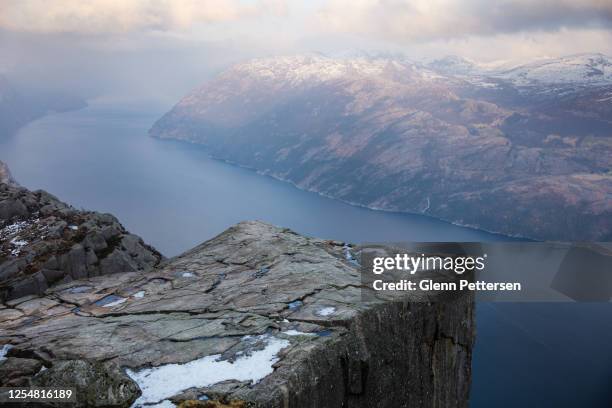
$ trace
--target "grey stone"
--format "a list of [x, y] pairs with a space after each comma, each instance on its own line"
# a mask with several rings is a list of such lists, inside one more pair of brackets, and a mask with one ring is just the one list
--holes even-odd
[[19, 200], [13, 200], [9, 201], [0, 201], [0, 219], [10, 219], [17, 216], [24, 216], [28, 214], [28, 210], [26, 206]]
[[97, 213], [97, 218], [101, 223], [105, 224], [109, 224], [118, 223], [118, 220], [112, 214], [104, 213]]
[[[207, 395], [213, 403], [232, 403], [252, 407], [319, 407], [323, 408], [352, 407], [467, 407], [471, 375], [470, 369], [474, 334], [474, 299], [469, 293], [443, 301], [411, 294], [396, 299], [373, 293], [371, 297], [363, 297], [359, 267], [346, 259], [343, 246], [318, 239], [303, 237], [288, 230], [257, 222], [244, 222], [152, 270], [119, 273], [88, 278], [54, 286], [42, 296], [8, 303], [0, 312], [0, 344], [9, 342], [14, 345], [13, 356], [33, 356], [53, 367], [32, 379], [47, 378], [45, 384], [56, 384], [75, 370], [84, 378], [100, 376], [98, 368], [65, 365], [64, 360], [78, 360], [114, 365], [135, 371], [171, 364], [184, 364], [210, 355], [221, 361], [234, 362], [264, 347], [272, 340], [285, 342], [271, 373], [256, 383], [228, 380], [218, 383], [177, 390], [163, 398], [187, 406], [202, 395]], [[85, 382], [81, 384], [88, 398], [107, 399], [109, 386], [102, 374], [101, 385]], [[333, 308], [333, 314], [318, 314], [323, 307]], [[290, 331], [304, 334], [289, 335]]]
[[128, 254], [123, 251], [119, 249], [115, 249], [113, 252], [106, 257], [100, 260], [100, 273], [104, 275], [113, 273], [135, 271], [139, 269], [134, 262]]
[[29, 386], [29, 379], [39, 372], [43, 366], [40, 360], [33, 359], [9, 357], [2, 361], [0, 361], [0, 386], [5, 387], [25, 387]]
[[64, 231], [68, 225], [66, 221], [60, 220], [59, 221], [48, 226], [47, 231], [47, 236], [50, 238], [58, 238], [62, 237]]
[[9, 289], [8, 298], [13, 299], [17, 299], [29, 295], [39, 293], [38, 283], [35, 279], [30, 276], [28, 276], [11, 285]]
[[52, 256], [48, 258], [45, 262], [43, 266], [48, 269], [56, 270], [59, 268], [59, 264], [57, 260], [56, 256], [52, 255]]
[[48, 283], [46, 277], [42, 272], [43, 271], [39, 271], [32, 275], [33, 280], [36, 282], [36, 287], [37, 289], [35, 293], [43, 293], [48, 287]]
[[99, 261], [94, 251], [93, 250], [90, 250], [86, 251], [86, 260], [88, 267], [91, 267], [93, 265], [97, 264]]
[[58, 270], [46, 269], [42, 269], [41, 271], [48, 283], [50, 285], [60, 280], [64, 277], [64, 271]]
[[85, 251], [82, 245], [76, 243], [65, 256], [62, 256], [62, 263], [63, 269], [67, 271], [70, 276], [75, 279], [84, 278], [88, 276], [87, 271], [87, 267]]
[[24, 259], [11, 259], [0, 264], [0, 282], [5, 281], [11, 278], [20, 272], [20, 270], [24, 269], [27, 264]]
[[32, 379], [32, 385], [40, 387], [63, 388], [75, 388], [77, 400], [76, 407], [129, 407], [140, 394], [138, 386], [116, 365], [80, 360], [69, 360], [67, 361], [57, 361], [53, 363], [52, 367], [42, 372]]
[[105, 239], [101, 232], [95, 231], [91, 231], [93, 232], [88, 233], [84, 240], [83, 244], [86, 249], [91, 249], [96, 252], [102, 251], [108, 247]]
[[40, 213], [44, 216], [49, 216], [59, 211], [60, 208], [57, 205], [53, 204], [49, 204], [42, 206], [40, 209]]
[[0, 261], [0, 301], [14, 297], [32, 293], [42, 293], [47, 289], [47, 285], [83, 278], [126, 271], [148, 270], [159, 263], [163, 258], [159, 252], [147, 245], [138, 237], [127, 232], [112, 215], [83, 211], [77, 211], [48, 193], [40, 190], [33, 192], [13, 184], [0, 183]]
[[107, 241], [113, 238], [113, 237], [117, 237], [121, 232], [120, 228], [116, 225], [112, 224], [114, 225], [110, 225], [102, 227], [101, 231], [104, 237]]

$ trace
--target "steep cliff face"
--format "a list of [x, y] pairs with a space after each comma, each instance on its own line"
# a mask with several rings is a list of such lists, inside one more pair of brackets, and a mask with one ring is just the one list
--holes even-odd
[[[604, 240], [612, 237], [612, 121], [612, 82], [606, 57], [584, 57], [543, 62], [505, 71], [485, 71], [462, 60], [441, 61], [425, 66], [404, 60], [382, 59], [337, 59], [313, 56], [264, 59], [236, 65], [185, 97], [152, 127], [150, 135], [204, 144], [213, 156], [243, 165], [325, 195], [374, 208], [422, 213], [490, 230], [542, 239], [571, 240]], [[602, 75], [588, 75], [598, 69]]]
[[[3, 182], [11, 180], [7, 171], [0, 186], [0, 300], [12, 299], [31, 294], [41, 294], [52, 285], [86, 277], [149, 269], [159, 263], [162, 257], [158, 252], [144, 243], [141, 238], [126, 231], [113, 215], [76, 210], [43, 190], [32, 192], [13, 183]], [[1, 163], [0, 170], [7, 167]]]
[[353, 259], [359, 249], [335, 242], [303, 237], [289, 230], [258, 222], [245, 222], [148, 272], [134, 272], [79, 280], [47, 290], [44, 297], [29, 297], [5, 303], [0, 309], [0, 344], [6, 344], [7, 358], [0, 367], [11, 374], [1, 378], [3, 385], [30, 384], [53, 386], [75, 384], [75, 378], [104, 378], [106, 382], [79, 380], [81, 399], [102, 399], [110, 406], [157, 404], [191, 406], [274, 407], [467, 407], [471, 374], [470, 367], [474, 332], [473, 299], [468, 295], [445, 301], [412, 302], [411, 298], [387, 299], [375, 295], [363, 298], [359, 268]]

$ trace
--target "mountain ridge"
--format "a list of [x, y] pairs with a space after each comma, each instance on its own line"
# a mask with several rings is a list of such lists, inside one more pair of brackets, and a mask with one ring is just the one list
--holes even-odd
[[504, 78], [442, 75], [412, 62], [362, 58], [343, 60], [320, 56], [268, 58], [236, 65], [187, 95], [151, 128], [151, 136], [177, 139], [203, 144], [213, 157], [227, 160], [294, 183], [301, 188], [371, 208], [422, 213], [460, 224], [497, 232], [539, 239], [585, 240], [610, 238], [612, 206], [607, 198], [612, 191], [611, 155], [612, 105], [605, 99], [612, 94], [612, 86], [589, 82], [585, 86], [568, 83], [559, 89], [545, 85], [524, 87]]

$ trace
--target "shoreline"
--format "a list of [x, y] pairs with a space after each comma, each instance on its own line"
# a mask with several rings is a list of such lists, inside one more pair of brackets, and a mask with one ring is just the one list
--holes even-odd
[[303, 188], [291, 180], [279, 176], [265, 170], [261, 170], [235, 162], [231, 160], [215, 156], [207, 150], [204, 144], [186, 139], [160, 137], [152, 135], [149, 130], [148, 137], [163, 141], [178, 142], [197, 146], [205, 152], [207, 157], [213, 160], [251, 171], [259, 175], [271, 178], [277, 181], [289, 184], [301, 191], [317, 194], [322, 197], [336, 201], [355, 207], [377, 212], [383, 212], [393, 214], [404, 215], [421, 216], [460, 227], [496, 235], [510, 239], [514, 241], [538, 241], [536, 239], [518, 234], [511, 234], [490, 230], [477, 226], [458, 222], [420, 212], [403, 211], [387, 209], [379, 207], [374, 207], [342, 199], [313, 189]]

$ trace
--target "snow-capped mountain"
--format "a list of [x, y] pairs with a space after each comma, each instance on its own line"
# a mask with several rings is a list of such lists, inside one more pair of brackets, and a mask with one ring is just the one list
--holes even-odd
[[238, 65], [227, 72], [233, 75], [238, 74], [253, 78], [265, 79], [294, 85], [318, 83], [354, 77], [367, 77], [381, 79], [392, 77], [393, 81], [404, 79], [408, 81], [422, 80], [427, 81], [448, 81], [456, 77], [475, 83], [485, 78], [508, 81], [517, 86], [578, 84], [589, 85], [612, 85], [612, 58], [602, 54], [582, 54], [556, 58], [541, 59], [512, 67], [506, 63], [502, 65], [478, 63], [462, 57], [452, 55], [426, 62], [416, 62], [405, 57], [396, 55], [359, 53], [343, 55], [342, 57], [330, 57], [322, 55], [304, 55], [259, 59]]
[[184, 113], [188, 111], [199, 117], [207, 117], [217, 124], [230, 125], [248, 122], [262, 113], [269, 111], [298, 93], [313, 92], [316, 88], [337, 89], [339, 93], [347, 93], [355, 102], [347, 107], [347, 111], [361, 111], [385, 98], [391, 97], [420, 97], [424, 95], [445, 95], [448, 100], [454, 98], [447, 85], [454, 80], [409, 61], [378, 57], [336, 58], [319, 55], [298, 55], [253, 60], [233, 66], [222, 73], [213, 81], [209, 82], [194, 90], [182, 99], [177, 106]]
[[476, 63], [465, 58], [453, 55], [449, 55], [439, 59], [437, 59], [425, 64], [426, 67], [434, 71], [445, 74], [454, 75], [465, 75], [472, 74], [483, 71]]
[[594, 86], [605, 85], [612, 85], [612, 58], [600, 53], [574, 55], [556, 58], [542, 58], [519, 65], [511, 65], [507, 62], [501, 63], [479, 63], [457, 56], [448, 56], [425, 63], [421, 66], [443, 75], [450, 76], [459, 76], [474, 84], [481, 83], [484, 78], [507, 81], [516, 86], [577, 85]]
[[492, 76], [507, 79], [519, 85], [556, 84], [612, 84], [612, 58], [605, 55], [596, 53], [597, 54], [582, 54], [569, 56], [558, 58], [549, 58], [518, 66], [509, 70], [491, 73]]
[[493, 70], [455, 57], [428, 64], [389, 57], [357, 57], [335, 58], [317, 55], [260, 59], [236, 65], [186, 96], [151, 128], [151, 136], [202, 143], [211, 154], [291, 182], [305, 189], [373, 208], [426, 213], [441, 218], [486, 229], [544, 239], [592, 240], [612, 238], [612, 143], [612, 83], [609, 79], [609, 59], [604, 56], [576, 56], [527, 64], [508, 70]]
[[329, 57], [321, 55], [299, 55], [295, 56], [278, 57], [253, 60], [236, 66], [225, 72], [231, 76], [240, 75], [261, 80], [271, 80], [284, 85], [289, 84], [296, 86], [303, 84], [311, 85], [315, 83], [360, 77], [365, 78], [387, 79], [393, 75], [394, 80], [403, 78], [407, 80], [429, 80], [439, 77], [432, 71], [403, 58], [395, 58], [379, 56], [364, 56], [340, 58]]

